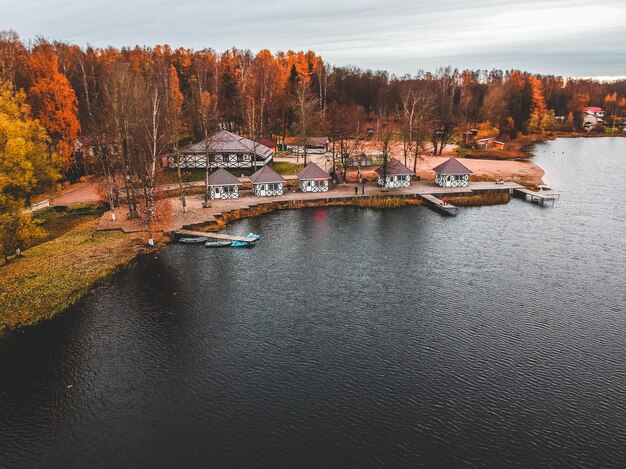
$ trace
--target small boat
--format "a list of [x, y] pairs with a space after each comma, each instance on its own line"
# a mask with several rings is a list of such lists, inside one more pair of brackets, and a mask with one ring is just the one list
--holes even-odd
[[208, 237], [186, 237], [184, 238], [179, 238], [178, 241], [179, 243], [188, 244], [199, 244], [204, 243], [208, 241]]
[[210, 248], [225, 247], [230, 246], [232, 242], [228, 240], [210, 240], [205, 242], [205, 247]]
[[256, 241], [260, 239], [261, 237], [260, 235], [250, 233], [244, 237], [250, 239], [249, 243], [248, 241], [233, 241], [231, 244], [232, 247], [250, 247], [254, 245]]

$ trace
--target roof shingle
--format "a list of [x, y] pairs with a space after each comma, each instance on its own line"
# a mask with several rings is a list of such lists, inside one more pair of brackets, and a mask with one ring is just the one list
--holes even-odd
[[314, 163], [310, 163], [297, 174], [298, 180], [317, 179], [332, 179], [331, 176]]
[[255, 142], [251, 140], [232, 133], [225, 130], [220, 130], [207, 139], [203, 141], [185, 147], [182, 151], [184, 153], [205, 154], [207, 150], [207, 146], [210, 153], [254, 153], [256, 145], [256, 155], [264, 159], [272, 155], [273, 151], [264, 145]]
[[473, 172], [470, 170], [456, 159], [453, 156], [443, 163], [433, 168], [433, 171], [438, 174], [470, 174]]
[[[386, 174], [389, 175], [414, 175], [414, 172], [407, 167], [398, 160], [392, 157], [387, 163]], [[384, 169], [382, 166], [378, 168], [376, 170], [377, 174], [382, 174]]]
[[209, 176], [207, 182], [209, 186], [235, 185], [240, 185], [242, 184], [240, 180], [224, 169], [220, 168]]
[[284, 178], [269, 166], [264, 166], [249, 177], [250, 181], [254, 184], [269, 183], [278, 183], [286, 181]]

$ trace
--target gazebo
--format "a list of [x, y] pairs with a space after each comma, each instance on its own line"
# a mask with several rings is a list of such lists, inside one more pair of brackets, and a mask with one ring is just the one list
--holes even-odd
[[253, 193], [257, 196], [276, 196], [283, 195], [284, 191], [283, 186], [286, 181], [284, 178], [269, 166], [263, 166], [263, 167], [250, 176], [249, 178], [253, 185]]
[[333, 178], [314, 163], [309, 164], [297, 174], [300, 188], [303, 192], [325, 192], [329, 190], [329, 180]]
[[[180, 162], [181, 168], [206, 168], [208, 155], [210, 168], [250, 168], [263, 166], [271, 162], [273, 158], [273, 150], [262, 144], [240, 136], [222, 129], [205, 140], [187, 146], [180, 151]], [[176, 167], [176, 161], [174, 155], [168, 155], [168, 165], [171, 169]]]
[[[386, 188], [401, 187], [409, 187], [410, 185], [411, 176], [415, 173], [398, 160], [392, 157], [387, 163], [386, 172], [382, 166], [376, 169], [379, 176], [378, 179], [378, 185]], [[385, 181], [383, 179], [383, 175], [386, 173]]]
[[467, 187], [469, 184], [469, 176], [472, 172], [455, 158], [453, 156], [443, 163], [432, 169], [436, 174], [435, 183], [442, 187]]
[[215, 172], [211, 174], [207, 180], [207, 184], [209, 188], [209, 195], [211, 199], [231, 199], [239, 197], [239, 193], [238, 186], [242, 184], [240, 180], [224, 169], [220, 168]]

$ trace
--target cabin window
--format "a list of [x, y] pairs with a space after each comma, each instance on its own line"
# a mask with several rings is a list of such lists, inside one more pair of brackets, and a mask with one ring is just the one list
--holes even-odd
[[232, 185], [228, 185], [230, 186], [222, 186], [222, 188], [223, 192], [228, 193], [232, 193], [236, 192], [236, 186]]
[[243, 162], [244, 160], [244, 156], [242, 155], [237, 155], [237, 162]]

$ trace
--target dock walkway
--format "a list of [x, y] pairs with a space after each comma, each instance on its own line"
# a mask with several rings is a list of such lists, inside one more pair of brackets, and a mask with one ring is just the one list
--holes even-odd
[[442, 200], [430, 194], [426, 194], [421, 196], [424, 201], [432, 208], [441, 213], [445, 215], [452, 216], [456, 216], [457, 214], [458, 207], [445, 202]]
[[555, 201], [559, 199], [559, 193], [548, 190], [549, 191], [532, 191], [528, 189], [522, 188], [514, 188], [514, 193], [517, 197], [522, 198], [529, 202], [544, 206], [548, 203], [554, 205]]
[[177, 235], [196, 237], [204, 237], [214, 239], [218, 239], [232, 241], [237, 241], [250, 243], [251, 239], [244, 236], [232, 235], [222, 233], [208, 232], [180, 229], [173, 232]]
[[[351, 200], [355, 198], [382, 197], [396, 197], [424, 199], [426, 205], [440, 213], [445, 214], [439, 208], [443, 197], [465, 196], [486, 191], [506, 191], [511, 192], [516, 189], [523, 189], [523, 186], [510, 182], [499, 184], [492, 182], [470, 182], [469, 187], [460, 187], [448, 188], [435, 186], [431, 181], [415, 181], [410, 187], [394, 188], [385, 191], [378, 187], [368, 184], [364, 195], [361, 194], [360, 186], [353, 184], [337, 184], [329, 192], [310, 192], [304, 193], [295, 188], [288, 188], [282, 196], [260, 197], [252, 195], [251, 191], [240, 191], [240, 197], [235, 199], [211, 200], [211, 207], [203, 207], [203, 195], [190, 195], [186, 197], [188, 212], [181, 211], [180, 202], [176, 197], [167, 199], [172, 217], [167, 227], [160, 227], [162, 231], [173, 232], [193, 228], [193, 226], [214, 222], [223, 214], [237, 210], [245, 210], [266, 204], [305, 203], [315, 201], [328, 201]], [[98, 230], [121, 230], [127, 233], [147, 231], [147, 225], [145, 221], [134, 219], [126, 219], [124, 211], [119, 211], [117, 219], [112, 221], [110, 212], [104, 213], [98, 225]], [[445, 215], [451, 215], [455, 207], [447, 206]], [[426, 195], [441, 202], [428, 201]], [[354, 187], [358, 187], [358, 195], [354, 191]]]

